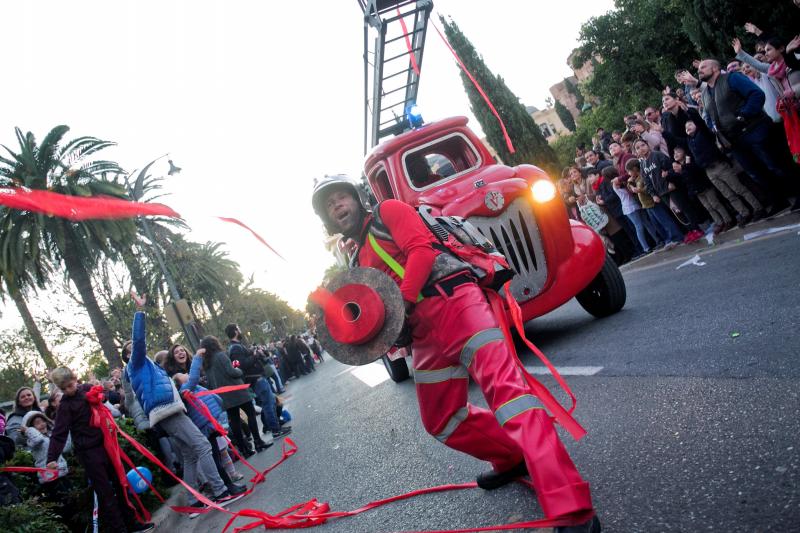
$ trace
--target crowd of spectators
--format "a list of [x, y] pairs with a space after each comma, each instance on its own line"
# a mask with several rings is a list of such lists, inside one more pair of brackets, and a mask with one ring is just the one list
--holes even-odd
[[591, 147], [578, 146], [574, 164], [564, 169], [557, 185], [571, 218], [586, 222], [602, 236], [611, 255], [620, 264], [656, 251], [695, 241], [710, 233], [717, 234], [775, 215], [787, 209], [800, 210], [800, 115], [800, 35], [788, 41], [747, 23], [745, 30], [757, 36], [754, 54], [746, 53], [739, 38], [732, 41], [732, 60], [727, 62], [709, 58], [695, 61], [690, 69], [675, 71], [676, 88], [664, 87], [660, 104], [624, 116], [625, 131], [598, 128]]
[[[315, 363], [324, 361], [322, 348], [315, 337], [294, 335], [268, 345], [247, 345], [237, 324], [226, 326], [227, 348], [214, 336], [204, 336], [195, 354], [179, 343], [148, 358], [144, 314], [138, 311], [134, 318], [132, 339], [124, 344], [121, 356], [126, 366], [113, 369], [105, 380], [90, 379], [81, 384], [70, 369], [59, 368], [49, 372], [50, 390], [47, 400], [42, 400], [41, 380], [37, 377], [34, 387], [22, 387], [17, 391], [11, 414], [0, 413], [0, 438], [12, 451], [3, 454], [7, 460], [15, 447], [31, 452], [36, 467], [53, 469], [59, 473], [42, 472], [38, 474], [42, 497], [55, 504], [59, 513], [72, 512], [57, 505], [65, 493], [85, 480], [73, 479], [62, 454], [72, 453], [85, 470], [88, 480], [96, 495], [101, 530], [124, 532], [150, 531], [152, 524], [138, 522], [128, 505], [106, 449], [102, 432], [91, 423], [90, 397], [94, 386], [102, 386], [105, 406], [114, 418], [128, 417], [145, 436], [144, 444], [176, 475], [219, 505], [228, 505], [245, 492], [246, 487], [238, 483], [244, 476], [236, 470], [234, 463], [269, 448], [275, 440], [290, 434], [289, 415], [280, 396], [286, 392], [287, 382], [315, 371]], [[216, 394], [196, 394], [212, 389], [245, 384], [249, 386]], [[187, 504], [201, 511], [204, 505], [191, 496]], [[219, 427], [224, 429], [236, 450], [231, 450]], [[134, 295], [138, 307], [144, 306], [144, 299]]]

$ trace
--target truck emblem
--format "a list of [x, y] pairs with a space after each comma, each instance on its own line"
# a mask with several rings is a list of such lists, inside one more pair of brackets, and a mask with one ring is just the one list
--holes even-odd
[[498, 191], [488, 191], [485, 197], [485, 204], [488, 209], [492, 211], [497, 211], [503, 208], [505, 200], [503, 194]]
[[483, 187], [486, 185], [484, 180], [483, 179], [479, 179], [474, 182], [474, 186], [476, 189], [479, 188]]

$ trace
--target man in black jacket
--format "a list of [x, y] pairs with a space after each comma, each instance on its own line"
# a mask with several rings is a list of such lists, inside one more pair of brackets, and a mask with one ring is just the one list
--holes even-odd
[[276, 415], [274, 394], [266, 379], [264, 366], [256, 355], [249, 349], [242, 344], [242, 336], [240, 328], [235, 324], [230, 324], [224, 329], [230, 341], [228, 349], [228, 354], [232, 361], [239, 361], [239, 369], [243, 371], [243, 380], [250, 385], [261, 408], [261, 415], [263, 426], [263, 433], [272, 432], [273, 438], [279, 438], [291, 433], [291, 427], [287, 426], [281, 427]]

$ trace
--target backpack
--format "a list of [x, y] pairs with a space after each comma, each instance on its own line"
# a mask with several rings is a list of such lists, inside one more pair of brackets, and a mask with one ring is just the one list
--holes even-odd
[[[515, 275], [503, 254], [499, 252], [493, 243], [487, 238], [472, 224], [464, 218], [456, 216], [434, 216], [430, 206], [422, 205], [416, 209], [424, 223], [437, 239], [434, 248], [451, 255], [467, 264], [477, 279], [479, 285], [494, 290], [498, 290]], [[370, 232], [375, 228], [380, 239], [390, 235], [380, 216], [380, 203], [373, 209], [373, 221]], [[373, 247], [377, 244], [374, 240], [369, 240]]]

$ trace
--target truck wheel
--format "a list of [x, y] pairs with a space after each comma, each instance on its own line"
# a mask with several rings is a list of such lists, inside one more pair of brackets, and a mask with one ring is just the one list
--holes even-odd
[[599, 318], [605, 317], [620, 311], [626, 302], [626, 289], [623, 277], [617, 266], [607, 254], [603, 267], [594, 280], [582, 291], [576, 295], [576, 299], [585, 310], [592, 315]]
[[384, 365], [390, 377], [393, 381], [398, 383], [404, 381], [409, 378], [409, 368], [404, 357], [394, 361], [390, 360], [388, 356], [384, 355], [382, 358]]

